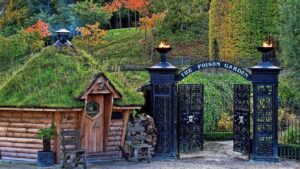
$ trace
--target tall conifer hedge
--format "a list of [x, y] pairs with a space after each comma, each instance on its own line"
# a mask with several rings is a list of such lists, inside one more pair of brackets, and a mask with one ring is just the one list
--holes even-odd
[[246, 66], [250, 66], [259, 62], [260, 54], [256, 51], [256, 47], [262, 45], [263, 40], [267, 37], [270, 36], [277, 40], [279, 33], [278, 27], [279, 11], [279, 5], [278, 0], [212, 0], [211, 2], [209, 30], [209, 45], [210, 59], [217, 59], [224, 60], [240, 64]]

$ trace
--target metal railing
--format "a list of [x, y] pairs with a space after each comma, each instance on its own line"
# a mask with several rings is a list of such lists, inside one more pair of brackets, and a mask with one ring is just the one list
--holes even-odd
[[279, 119], [278, 132], [279, 153], [279, 157], [282, 159], [291, 159], [300, 160], [300, 116], [299, 112], [294, 113], [296, 112], [291, 113], [287, 112], [284, 112]]

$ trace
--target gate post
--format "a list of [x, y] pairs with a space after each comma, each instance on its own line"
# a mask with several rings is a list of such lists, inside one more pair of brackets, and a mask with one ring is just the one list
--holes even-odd
[[253, 130], [252, 153], [252, 159], [259, 161], [279, 161], [278, 154], [278, 78], [281, 68], [273, 65], [269, 60], [270, 55], [274, 48], [272, 47], [257, 47], [258, 51], [262, 52], [262, 62], [256, 66], [249, 68], [252, 72], [252, 78], [254, 99], [253, 114], [254, 112], [253, 121]]
[[175, 102], [175, 85], [176, 81], [175, 79], [175, 75], [178, 69], [166, 61], [166, 53], [172, 49], [170, 48], [155, 48], [161, 55], [161, 62], [153, 66], [148, 68], [150, 74], [151, 96], [151, 109], [152, 115], [154, 119], [157, 130], [157, 142], [156, 147], [155, 156], [159, 157], [172, 158], [176, 158], [176, 154], [177, 150], [176, 145], [176, 130], [175, 123], [176, 125]]

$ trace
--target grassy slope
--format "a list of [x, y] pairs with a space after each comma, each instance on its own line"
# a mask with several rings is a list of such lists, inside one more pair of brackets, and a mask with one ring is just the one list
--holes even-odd
[[80, 93], [87, 86], [93, 75], [95, 70], [93, 69], [94, 65], [91, 61], [90, 56], [84, 53], [78, 55], [74, 55], [70, 53], [62, 53], [57, 48], [51, 47], [45, 49], [40, 53], [32, 57], [32, 59], [18, 72], [0, 88], [0, 106], [35, 107], [80, 107], [83, 105], [79, 100], [75, 99]]
[[[149, 57], [147, 51], [144, 46], [144, 30], [128, 29], [115, 29], [107, 32], [105, 38], [110, 42], [106, 45], [101, 47], [94, 53], [94, 58], [96, 62], [97, 66], [101, 67], [101, 70], [108, 66], [111, 67], [122, 64], [139, 64], [145, 66], [149, 66], [155, 63], [150, 63]], [[141, 98], [140, 94], [133, 92], [141, 86], [149, 81], [149, 76], [147, 72], [124, 72], [119, 71], [115, 72], [105, 72], [109, 79], [111, 79], [117, 88], [121, 90], [123, 95], [126, 96], [121, 101], [117, 101], [119, 105], [138, 103], [142, 103], [143, 99]], [[173, 45], [173, 51], [169, 54], [172, 56], [181, 55], [185, 56], [191, 54], [195, 56], [202, 52], [203, 48], [203, 43], [195, 39], [191, 38], [185, 38], [188, 35], [182, 34], [177, 36], [175, 35], [168, 35], [168, 38], [161, 37], [167, 40]], [[2, 77], [0, 73], [0, 86], [11, 77], [8, 72], [3, 72]], [[21, 98], [26, 97], [22, 95], [20, 99], [17, 98], [17, 94], [14, 94], [14, 100], [6, 101], [6, 103], [11, 102], [9, 103], [17, 102], [19, 106], [26, 104], [20, 102]], [[67, 105], [78, 106], [77, 103], [60, 103], [63, 105]], [[46, 93], [42, 94], [36, 95], [37, 96], [44, 97], [48, 97]], [[59, 102], [57, 102], [55, 106], [59, 106]], [[2, 97], [6, 94], [1, 93]], [[42, 102], [37, 104], [42, 105]], [[34, 63], [37, 65], [39, 63]], [[0, 99], [0, 104], [2, 102]], [[49, 58], [53, 58], [53, 56]], [[56, 56], [55, 54], [52, 55]], [[20, 81], [17, 82], [21, 83]], [[44, 98], [47, 99], [51, 98]]]
[[[155, 63], [151, 63], [150, 58], [150, 51], [145, 43], [144, 30], [134, 29], [114, 29], [107, 32], [104, 38], [110, 42], [108, 44], [98, 48], [98, 49], [94, 54], [95, 58], [99, 64], [106, 66], [112, 67], [116, 65], [129, 64], [139, 65], [146, 66], [150, 66]], [[195, 38], [191, 38], [192, 35], [188, 34], [180, 33], [182, 34], [177, 34], [159, 35], [156, 40], [155, 45], [157, 45], [162, 39], [167, 41], [173, 46], [173, 50], [169, 54], [170, 57], [179, 56], [186, 56], [190, 55], [196, 58], [208, 59], [208, 52], [207, 45], [205, 45], [203, 41]], [[147, 40], [149, 48], [149, 44], [149, 36]], [[158, 55], [156, 59], [158, 61]]]
[[149, 64], [149, 60], [148, 60], [146, 52], [143, 46], [143, 33], [141, 30], [131, 29], [115, 29], [108, 31], [104, 38], [110, 42], [97, 50], [94, 54], [95, 58], [99, 64], [104, 64], [107, 66], [111, 66], [123, 64]]
[[[80, 50], [78, 55], [70, 50], [65, 50], [61, 51], [54, 47], [49, 47], [36, 55], [19, 71], [9, 80], [0, 87], [0, 106], [32, 107], [82, 107], [83, 103], [76, 98], [83, 92], [94, 78], [94, 75], [99, 72], [99, 67], [91, 56]], [[124, 98], [115, 102], [119, 105], [134, 104], [132, 105], [143, 104], [144, 101], [141, 95], [136, 92], [131, 88], [124, 87], [124, 84], [119, 82], [120, 79], [112, 78], [111, 81], [122, 94]]]

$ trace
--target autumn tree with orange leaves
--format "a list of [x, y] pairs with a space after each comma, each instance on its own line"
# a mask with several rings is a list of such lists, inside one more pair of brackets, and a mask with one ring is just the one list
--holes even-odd
[[100, 28], [100, 24], [101, 23], [97, 22], [94, 24], [86, 24], [86, 26], [85, 27], [81, 27], [77, 29], [81, 34], [81, 36], [79, 37], [75, 37], [73, 41], [74, 44], [80, 47], [85, 48], [85, 50], [92, 54], [93, 52], [93, 48], [99, 45], [108, 43], [108, 41], [104, 40], [103, 37], [106, 33], [106, 31]]
[[[123, 0], [123, 1], [125, 8], [129, 9], [130, 10], [135, 12], [135, 27], [137, 27], [137, 12], [143, 15], [147, 15], [149, 12], [148, 13], [148, 8], [151, 7], [151, 3], [150, 0]], [[129, 18], [131, 17], [129, 16], [128, 16]]]
[[36, 24], [33, 25], [24, 30], [26, 32], [30, 33], [34, 32], [38, 33], [41, 38], [44, 38], [50, 36], [49, 28], [49, 24], [44, 22], [40, 19], [39, 19]]
[[114, 0], [110, 3], [106, 3], [104, 7], [104, 10], [111, 14], [111, 15], [116, 12], [118, 12], [119, 18], [119, 27], [122, 28], [121, 12], [121, 8], [125, 8], [128, 9], [128, 22], [130, 25], [130, 11], [134, 11], [135, 13], [135, 27], [137, 27], [137, 12], [142, 15], [146, 15], [150, 12], [148, 12], [148, 8], [152, 5], [151, 4], [150, 0]]

